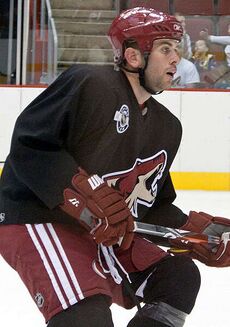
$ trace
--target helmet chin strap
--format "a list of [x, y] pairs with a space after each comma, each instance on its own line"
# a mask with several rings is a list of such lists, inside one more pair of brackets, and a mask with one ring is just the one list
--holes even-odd
[[147, 92], [153, 95], [157, 95], [163, 92], [163, 90], [161, 91], [155, 91], [152, 89], [146, 86], [145, 79], [145, 71], [147, 67], [148, 63], [148, 54], [144, 54], [144, 56], [145, 64], [143, 68], [139, 68], [136, 70], [131, 70], [126, 67], [123, 63], [120, 66], [121, 68], [130, 73], [139, 74], [139, 78], [140, 84]]
[[147, 67], [148, 63], [148, 60], [149, 54], [144, 54], [144, 58], [145, 62], [144, 68], [140, 68], [138, 69], [140, 85], [149, 93], [153, 95], [157, 95], [163, 92], [163, 90], [161, 91], [155, 91], [152, 89], [146, 86], [145, 79], [145, 71]]

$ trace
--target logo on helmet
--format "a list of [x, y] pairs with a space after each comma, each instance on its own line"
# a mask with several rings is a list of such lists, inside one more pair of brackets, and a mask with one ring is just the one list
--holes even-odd
[[174, 24], [173, 27], [174, 30], [177, 31], [181, 31], [181, 25], [179, 24]]

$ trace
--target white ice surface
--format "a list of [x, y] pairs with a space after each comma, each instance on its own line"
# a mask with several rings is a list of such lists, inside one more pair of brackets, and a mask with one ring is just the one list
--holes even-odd
[[[202, 278], [202, 284], [195, 307], [187, 319], [185, 327], [230, 327], [230, 268], [224, 268], [220, 269], [214, 268], [209, 268], [197, 262], [200, 269]], [[46, 327], [42, 316], [37, 309], [28, 292], [14, 270], [13, 270], [0, 258], [0, 327]], [[177, 191], [178, 196], [175, 203], [187, 213], [190, 209], [195, 210], [200, 210], [215, 215], [230, 217], [230, 192], [220, 192], [188, 191]], [[135, 312], [135, 309], [129, 310], [125, 310], [113, 304], [112, 311], [115, 327], [126, 327], [128, 322]]]

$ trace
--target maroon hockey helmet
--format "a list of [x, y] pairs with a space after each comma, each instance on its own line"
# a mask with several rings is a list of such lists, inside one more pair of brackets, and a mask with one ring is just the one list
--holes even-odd
[[137, 42], [140, 50], [143, 54], [147, 54], [151, 52], [153, 41], [159, 39], [174, 39], [180, 41], [183, 34], [183, 29], [181, 24], [175, 17], [156, 10], [151, 8], [138, 7], [125, 10], [117, 17], [113, 21], [108, 32], [108, 37], [113, 47], [115, 58], [115, 62], [121, 62], [123, 55], [123, 46], [125, 40], [133, 40]]

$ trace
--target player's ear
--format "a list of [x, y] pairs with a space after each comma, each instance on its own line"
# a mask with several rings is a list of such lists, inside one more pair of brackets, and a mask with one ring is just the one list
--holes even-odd
[[124, 53], [124, 57], [126, 61], [127, 65], [131, 66], [133, 68], [137, 68], [141, 67], [142, 63], [142, 57], [141, 52], [137, 49], [131, 48], [133, 47], [130, 47], [126, 48]]

